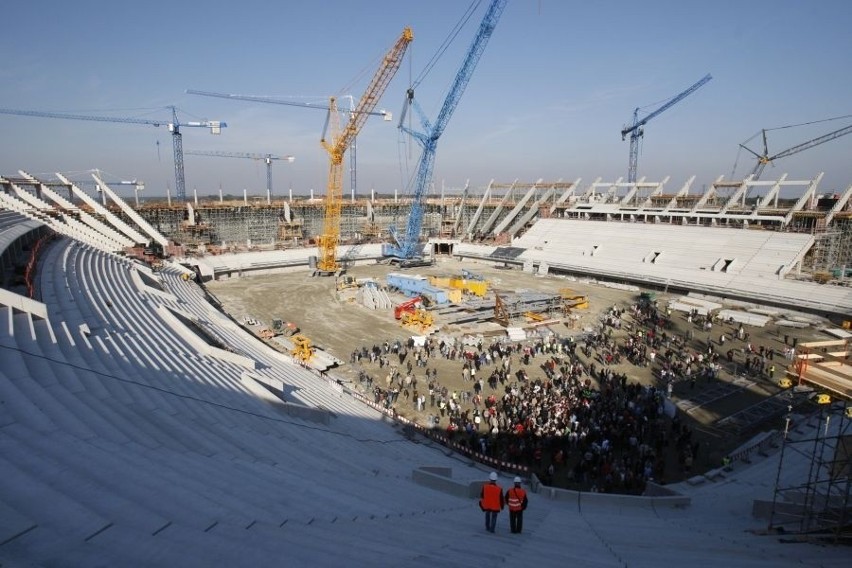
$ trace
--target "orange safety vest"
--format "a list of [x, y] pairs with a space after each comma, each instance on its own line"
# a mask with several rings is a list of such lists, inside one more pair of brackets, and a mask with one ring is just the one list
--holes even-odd
[[502, 490], [496, 483], [487, 483], [482, 488], [480, 503], [482, 510], [498, 512], [503, 509], [502, 496]]
[[526, 496], [525, 489], [518, 487], [512, 487], [507, 492], [507, 503], [510, 511], [519, 511], [523, 510], [523, 503]]

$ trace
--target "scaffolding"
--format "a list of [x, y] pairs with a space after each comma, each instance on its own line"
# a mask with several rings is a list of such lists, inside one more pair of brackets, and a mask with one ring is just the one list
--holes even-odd
[[[177, 243], [193, 247], [224, 250], [267, 249], [309, 245], [322, 232], [323, 214], [323, 200], [304, 195], [269, 201], [265, 197], [245, 195], [241, 198], [221, 195], [217, 198], [210, 196], [197, 199], [192, 205], [198, 221], [191, 224], [186, 222], [186, 205], [159, 200], [149, 200], [137, 209], [140, 215], [162, 233]], [[574, 184], [560, 182], [516, 183], [510, 184], [493, 184], [482, 190], [471, 189], [466, 198], [429, 195], [426, 199], [421, 238], [447, 237], [462, 238], [468, 234], [483, 236], [490, 229], [529, 217], [551, 215], [556, 206]], [[411, 197], [370, 195], [365, 197], [352, 198], [342, 203], [341, 222], [341, 243], [361, 243], [386, 239], [390, 226], [399, 226], [410, 211]]]
[[[832, 402], [825, 396], [817, 411], [800, 424], [794, 425], [791, 411], [787, 414], [768, 528], [770, 531], [808, 535], [818, 538], [826, 538], [835, 543], [849, 539], [852, 508], [850, 500], [850, 466], [852, 462], [852, 409], [847, 400]], [[812, 430], [809, 435], [804, 429]]]
[[815, 241], [809, 253], [805, 267], [816, 279], [825, 282], [832, 280], [847, 280], [852, 274], [852, 216], [845, 214], [835, 216], [830, 226], [826, 228], [823, 222], [817, 222], [815, 233]]
[[499, 293], [495, 291], [494, 320], [505, 327], [509, 327], [513, 321], [525, 318], [529, 319], [529, 314], [540, 314], [548, 319], [558, 316], [562, 316], [565, 312], [565, 299], [559, 294], [550, 294], [537, 292], [505, 293]]

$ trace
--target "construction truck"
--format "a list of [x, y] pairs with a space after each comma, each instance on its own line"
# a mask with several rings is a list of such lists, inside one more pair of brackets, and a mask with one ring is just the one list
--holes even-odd
[[273, 319], [272, 322], [272, 328], [271, 328], [275, 335], [281, 335], [286, 337], [290, 337], [299, 332], [300, 330], [294, 323], [290, 322], [285, 322], [281, 319]]
[[281, 319], [273, 319], [270, 327], [264, 327], [258, 330], [257, 334], [261, 339], [270, 340], [277, 336], [281, 336], [290, 337], [296, 334], [301, 330], [292, 322], [285, 322]]

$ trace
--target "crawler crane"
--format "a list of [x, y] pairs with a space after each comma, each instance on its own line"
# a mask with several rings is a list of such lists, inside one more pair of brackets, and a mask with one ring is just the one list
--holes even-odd
[[406, 50], [413, 39], [413, 31], [407, 26], [393, 47], [384, 57], [382, 63], [351, 116], [346, 126], [341, 131], [335, 98], [331, 97], [326, 123], [326, 129], [330, 134], [329, 138], [324, 135], [320, 143], [329, 155], [329, 173], [326, 192], [323, 231], [318, 238], [318, 258], [316, 274], [329, 275], [337, 273], [340, 268], [336, 256], [336, 250], [340, 235], [340, 219], [342, 204], [342, 180], [344, 155], [351, 142], [364, 125], [369, 115], [374, 109], [399, 67]]

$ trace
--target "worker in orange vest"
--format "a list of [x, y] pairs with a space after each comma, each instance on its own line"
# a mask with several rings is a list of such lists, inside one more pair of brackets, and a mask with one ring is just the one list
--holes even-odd
[[492, 533], [495, 532], [497, 517], [498, 513], [504, 508], [504, 498], [502, 488], [497, 483], [498, 476], [496, 472], [492, 472], [489, 476], [489, 482], [483, 485], [481, 491], [479, 504], [481, 510], [485, 512], [485, 518], [486, 530]]
[[508, 505], [510, 521], [510, 528], [512, 533], [521, 533], [523, 524], [523, 511], [527, 508], [528, 500], [526, 492], [521, 486], [521, 478], [517, 476], [514, 479], [514, 486], [508, 490], [505, 495], [505, 501]]

